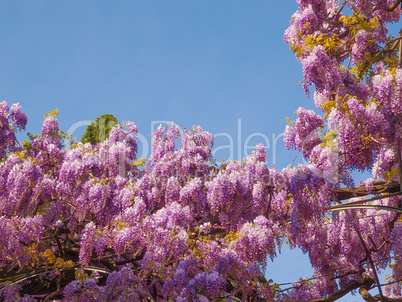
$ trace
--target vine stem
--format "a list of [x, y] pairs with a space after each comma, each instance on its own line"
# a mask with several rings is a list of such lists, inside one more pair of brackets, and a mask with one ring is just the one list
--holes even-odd
[[357, 226], [355, 226], [355, 229], [358, 236], [363, 246], [369, 261], [373, 269], [374, 274], [377, 285], [379, 291], [381, 302], [384, 302], [384, 298], [381, 286], [376, 269], [374, 263], [372, 259], [371, 254], [367, 247], [366, 243], [365, 243], [359, 230]]

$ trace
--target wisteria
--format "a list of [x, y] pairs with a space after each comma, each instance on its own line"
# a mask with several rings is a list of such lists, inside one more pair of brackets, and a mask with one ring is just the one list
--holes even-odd
[[[365, 254], [355, 230], [370, 238], [369, 248], [382, 247], [382, 251], [400, 258], [399, 227], [395, 214], [385, 213], [378, 219], [365, 219], [363, 213], [350, 212], [334, 213], [330, 225], [325, 213], [331, 202], [337, 183], [337, 170], [328, 169], [338, 161], [330, 147], [326, 156], [320, 155], [311, 164], [285, 168], [282, 172], [265, 166], [266, 150], [258, 144], [254, 152], [240, 162], [226, 162], [217, 167], [211, 151], [213, 144], [212, 135], [198, 127], [185, 130], [180, 146], [176, 148], [177, 130], [173, 124], [158, 128], [153, 144], [155, 153], [144, 166], [136, 157], [136, 127], [130, 122], [125, 130], [116, 124], [106, 140], [96, 145], [75, 143], [63, 149], [55, 113], [45, 117], [42, 133], [25, 142], [23, 149], [9, 153], [3, 160], [0, 169], [2, 182], [0, 231], [2, 246], [1, 254], [2, 298], [6, 301], [32, 301], [45, 298], [68, 301], [82, 300], [109, 301], [113, 300], [202, 301], [225, 299], [232, 301], [259, 300], [313, 299], [328, 295], [353, 279]], [[303, 283], [286, 296], [277, 285], [266, 280], [264, 273], [267, 261], [275, 260], [277, 250], [284, 240], [308, 253], [317, 276], [324, 275], [313, 287]], [[309, 136], [312, 141], [305, 154], [313, 156], [323, 142], [317, 129], [324, 126], [324, 120], [313, 112], [299, 109], [300, 120], [296, 124], [300, 142]], [[379, 253], [372, 256], [379, 268], [385, 268], [390, 262], [382, 259]], [[392, 167], [388, 165], [378, 165], [378, 173], [382, 175]], [[400, 265], [396, 264], [391, 281], [399, 278]], [[338, 279], [336, 272], [346, 268], [350, 274]], [[395, 197], [387, 203], [398, 207], [399, 197]], [[372, 178], [363, 184], [368, 190], [373, 183]], [[396, 292], [391, 285], [391, 295]], [[44, 284], [45, 279], [54, 280]]]
[[4, 157], [8, 151], [17, 151], [21, 147], [16, 140], [15, 131], [25, 129], [27, 121], [27, 117], [24, 113], [20, 111], [20, 106], [18, 103], [12, 105], [11, 112], [7, 103], [4, 100], [0, 105], [0, 157]]
[[[291, 237], [294, 243], [309, 255], [314, 270], [313, 281], [304, 283], [302, 278], [292, 290], [282, 295], [292, 300], [306, 300], [333, 301], [356, 288], [366, 301], [401, 301], [400, 257], [396, 240], [400, 222], [401, 197], [398, 193], [401, 171], [401, 100], [400, 92], [402, 88], [400, 50], [402, 41], [388, 34], [389, 23], [400, 21], [401, 1], [319, 1], [307, 0], [298, 2], [300, 10], [293, 15], [284, 38], [303, 66], [303, 86], [307, 94], [314, 87], [314, 100], [317, 110], [311, 111], [299, 107], [296, 120], [290, 122], [285, 131], [285, 146], [302, 151], [308, 165], [292, 171], [291, 189], [304, 186], [302, 203], [295, 207], [290, 220], [293, 233], [300, 227], [306, 235]], [[317, 210], [308, 215], [314, 201], [319, 199], [321, 208], [343, 208], [335, 203], [350, 197], [349, 204], [355, 204], [356, 208], [325, 215], [327, 223], [317, 222]], [[351, 176], [356, 171], [372, 171], [372, 178], [361, 181], [360, 187], [353, 187], [355, 182]], [[388, 285], [380, 285], [377, 273], [386, 269], [393, 271], [388, 278]], [[308, 186], [310, 173], [314, 174], [313, 184], [316, 188], [321, 183], [328, 188], [326, 196], [324, 189], [318, 194]], [[291, 192], [286, 202], [290, 204], [301, 194]], [[383, 211], [374, 210], [375, 206], [389, 206]], [[373, 207], [363, 210], [363, 205], [369, 204]], [[286, 194], [281, 194], [280, 201], [286, 200]], [[398, 185], [392, 191], [388, 188], [392, 184]], [[378, 295], [370, 294], [377, 289]], [[367, 198], [371, 193], [375, 198]]]
[[[197, 126], [180, 131], [174, 123], [159, 127], [153, 134], [152, 153], [148, 159], [137, 158], [137, 127], [132, 121], [113, 125], [105, 139], [94, 143], [74, 141], [66, 146], [66, 134], [59, 130], [56, 111], [46, 114], [41, 132], [20, 143], [16, 140], [16, 131], [25, 130], [27, 119], [19, 104], [0, 103], [0, 300], [10, 301], [334, 301], [357, 289], [365, 301], [401, 301], [402, 264], [402, 234], [400, 185], [402, 130], [401, 102], [402, 76], [399, 57], [400, 39], [388, 36], [387, 23], [399, 21], [401, 1], [378, 0], [364, 1], [298, 0], [299, 11], [294, 14], [284, 38], [303, 66], [303, 87], [307, 94], [314, 87], [313, 97], [317, 110], [296, 109], [297, 116], [285, 129], [285, 146], [300, 151], [306, 164], [290, 165], [281, 171], [266, 166], [266, 149], [258, 144], [252, 154], [240, 160], [217, 164], [212, 152], [214, 136]], [[308, 255], [314, 271], [313, 276], [303, 276], [287, 290], [270, 279], [269, 261], [274, 261], [285, 241], [292, 248], [298, 248]], [[373, 175], [366, 180], [354, 179], [355, 171], [370, 171]], [[390, 270], [386, 284], [379, 284], [378, 273]]]

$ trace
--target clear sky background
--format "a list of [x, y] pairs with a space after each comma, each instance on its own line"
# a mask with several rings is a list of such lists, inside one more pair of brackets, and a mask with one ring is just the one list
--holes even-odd
[[[239, 159], [252, 151], [246, 148], [262, 142], [268, 148], [267, 165], [274, 165], [280, 170], [291, 163], [296, 153], [284, 149], [282, 134], [286, 125], [286, 117], [294, 118], [294, 112], [299, 107], [313, 108], [313, 101], [307, 99], [301, 86], [294, 84], [302, 81], [302, 67], [283, 40], [283, 34], [289, 23], [290, 17], [297, 9], [296, 0], [273, 1], [269, 0], [240, 1], [236, 0], [164, 0], [100, 1], [83, 0], [31, 1], [0, 1], [0, 99], [10, 104], [19, 102], [28, 118], [27, 132], [40, 133], [44, 114], [58, 107], [59, 128], [66, 131], [106, 113], [114, 114], [120, 120], [134, 121], [138, 125], [141, 141], [140, 155], [149, 156], [152, 130], [162, 121], [173, 121], [182, 128], [198, 125], [216, 136], [215, 147], [217, 159]], [[283, 253], [274, 264], [268, 263], [267, 276], [278, 283], [297, 280], [300, 276], [310, 276], [312, 271], [309, 265], [308, 256], [285, 248]], [[72, 134], [79, 139], [84, 131], [82, 126]], [[341, 301], [359, 301], [360, 297], [356, 296]], [[299, 154], [296, 162], [302, 161]]]

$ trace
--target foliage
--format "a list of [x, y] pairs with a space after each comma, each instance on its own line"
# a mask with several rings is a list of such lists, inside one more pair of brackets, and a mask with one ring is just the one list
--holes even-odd
[[[280, 171], [265, 166], [266, 152], [262, 145], [257, 145], [255, 151], [240, 162], [226, 162], [218, 167], [212, 155], [213, 136], [197, 126], [182, 132], [172, 124], [158, 128], [153, 137], [152, 154], [148, 159], [137, 159], [137, 128], [134, 123], [115, 124], [104, 139], [77, 143], [65, 148], [60, 144], [64, 134], [59, 130], [55, 111], [45, 117], [41, 133], [20, 145], [15, 140], [15, 131], [26, 126], [26, 116], [20, 112], [19, 105], [13, 105], [10, 114], [7, 103], [0, 104], [1, 134], [0, 149], [3, 159], [0, 165], [0, 297], [6, 301], [62, 300], [67, 301], [332, 301], [357, 288], [366, 301], [400, 301], [402, 272], [402, 220], [399, 212], [370, 209], [352, 209], [327, 213], [341, 198], [340, 187], [353, 185], [351, 170], [373, 170], [373, 179], [365, 180], [358, 189], [342, 188], [352, 194], [378, 194], [371, 204], [402, 208], [400, 195], [379, 190], [376, 184], [400, 183], [401, 109], [402, 70], [398, 68], [398, 40], [388, 37], [386, 23], [399, 20], [399, 1], [350, 1], [341, 6], [336, 1], [298, 0], [300, 10], [294, 14], [284, 37], [303, 65], [305, 91], [314, 84], [314, 100], [322, 115], [299, 107], [296, 120], [286, 127], [285, 144], [302, 152], [308, 163]], [[299, 280], [290, 290], [282, 290], [279, 285], [264, 277], [267, 258], [274, 259], [283, 242], [308, 254], [314, 271], [312, 278]], [[388, 286], [380, 287], [376, 273], [389, 267], [391, 272]], [[371, 297], [373, 286], [381, 289], [379, 296]], [[341, 13], [346, 5], [352, 10], [350, 16]], [[368, 201], [355, 198], [350, 205]], [[182, 142], [176, 146], [180, 133]]]
[[97, 118], [95, 122], [91, 122], [87, 127], [80, 141], [83, 143], [89, 142], [93, 145], [96, 145], [98, 143], [102, 143], [108, 136], [111, 130], [118, 122], [117, 118], [111, 114], [104, 114]]

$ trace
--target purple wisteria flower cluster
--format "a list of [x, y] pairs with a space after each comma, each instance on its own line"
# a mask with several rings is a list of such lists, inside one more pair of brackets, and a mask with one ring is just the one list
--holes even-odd
[[[372, 201], [371, 206], [386, 206], [397, 211], [366, 209], [353, 209], [327, 214], [327, 223], [319, 225], [311, 220], [305, 224], [304, 216], [308, 212], [314, 200], [321, 201], [318, 207], [330, 207], [324, 200], [339, 201], [343, 198], [339, 192], [345, 192], [345, 187], [353, 187], [352, 171], [371, 171], [373, 176], [361, 184], [363, 195], [372, 194], [378, 184], [400, 183], [402, 128], [402, 63], [400, 58], [401, 40], [388, 34], [388, 24], [398, 22], [401, 14], [401, 0], [342, 1], [298, 0], [299, 9], [292, 17], [284, 38], [303, 66], [303, 86], [308, 96], [310, 88], [314, 86], [314, 100], [317, 110], [297, 109], [297, 120], [290, 122], [285, 131], [285, 148], [301, 151], [307, 163], [305, 167], [287, 171], [293, 175], [291, 182], [293, 190], [299, 186], [303, 202], [297, 206], [291, 216], [292, 230], [300, 229], [305, 235], [292, 240], [309, 255], [316, 279], [309, 282], [300, 281], [288, 295], [291, 300], [312, 300], [324, 297], [341, 298], [343, 289], [353, 287], [354, 281], [366, 301], [385, 301], [386, 297], [400, 299], [402, 283], [399, 248], [396, 242], [400, 226], [402, 205], [400, 195], [387, 195], [387, 188]], [[373, 297], [367, 292], [378, 283], [376, 272], [391, 268], [392, 273], [379, 295]], [[317, 196], [309, 187], [310, 180], [316, 188], [323, 180], [331, 196]], [[365, 197], [357, 197], [348, 201], [355, 204], [365, 204]], [[289, 199], [284, 193], [281, 198], [287, 198], [290, 205], [299, 195], [292, 192]], [[296, 214], [302, 207], [303, 215]]]
[[[400, 0], [346, 1], [342, 4], [332, 0], [298, 0], [299, 11], [294, 14], [284, 37], [303, 65], [305, 92], [314, 87], [314, 101], [318, 110], [297, 109], [297, 119], [285, 129], [285, 146], [302, 152], [306, 162], [297, 166], [290, 165], [281, 171], [266, 166], [266, 149], [258, 144], [252, 154], [242, 160], [217, 164], [212, 153], [213, 136], [198, 126], [182, 131], [172, 123], [157, 129], [153, 135], [152, 153], [148, 159], [137, 159], [137, 126], [131, 122], [114, 126], [105, 140], [97, 144], [73, 143], [64, 147], [55, 112], [46, 115], [41, 133], [19, 144], [14, 132], [25, 128], [27, 118], [17, 103], [10, 108], [4, 101], [0, 106], [0, 300], [11, 301], [333, 301], [356, 289], [368, 301], [400, 301], [402, 273], [400, 170], [402, 135], [401, 96], [402, 74], [398, 46], [401, 39], [388, 36], [387, 22], [397, 22], [401, 13]], [[307, 253], [315, 273], [308, 279], [300, 279], [287, 291], [265, 277], [271, 275], [266, 262], [274, 259], [284, 242]], [[370, 207], [329, 212], [344, 198], [346, 192], [349, 199], [348, 206], [370, 203]], [[353, 170], [373, 172], [373, 176], [354, 188]], [[378, 284], [377, 271], [392, 270], [385, 286]], [[374, 297], [369, 293], [374, 287], [384, 288]]]
[[96, 145], [75, 143], [64, 148], [55, 113], [46, 116], [41, 133], [24, 142], [20, 148], [4, 156], [0, 168], [0, 179], [2, 186], [0, 194], [0, 232], [1, 236], [0, 265], [1, 276], [5, 278], [0, 289], [0, 296], [7, 301], [45, 298], [65, 301], [88, 300], [104, 301], [133, 299], [139, 301], [150, 299], [157, 301], [175, 301], [258, 298], [265, 299], [274, 295], [271, 285], [265, 280], [263, 270], [267, 257], [275, 257], [275, 244], [280, 241], [279, 211], [271, 217], [273, 186], [269, 169], [265, 164], [266, 152], [261, 145], [248, 157], [241, 162], [228, 162], [219, 167], [215, 165], [212, 152], [213, 136], [197, 126], [185, 131], [179, 147], [176, 147], [179, 130], [173, 124], [161, 127], [154, 133], [153, 152], [144, 167], [136, 157], [137, 146], [136, 141], [137, 127], [132, 123], [127, 123], [125, 129], [116, 124], [105, 141]]
[[[34, 136], [20, 150], [6, 154], [0, 166], [0, 180], [3, 188], [0, 194], [0, 273], [4, 281], [0, 288], [0, 296], [7, 301], [32, 301], [43, 298], [68, 301], [86, 300], [95, 301], [128, 300], [139, 301], [202, 301], [221, 300], [236, 301], [251, 300], [256, 301], [296, 299], [308, 300], [327, 295], [352, 280], [355, 268], [360, 265], [365, 253], [354, 230], [358, 228], [363, 235], [371, 238], [369, 249], [380, 248], [387, 255], [399, 255], [399, 226], [393, 213], [383, 213], [379, 219], [372, 210], [367, 217], [359, 212], [334, 213], [330, 225], [325, 213], [331, 202], [335, 184], [318, 172], [314, 164], [289, 167], [281, 171], [265, 166], [266, 152], [262, 145], [257, 145], [255, 151], [240, 162], [225, 162], [217, 167], [212, 152], [213, 136], [199, 127], [184, 130], [180, 144], [178, 128], [172, 124], [157, 129], [153, 142], [153, 153], [145, 165], [138, 164], [136, 139], [137, 129], [132, 122], [126, 128], [116, 125], [106, 140], [96, 145], [76, 143], [64, 148], [54, 113], [46, 117], [41, 134]], [[278, 249], [284, 240], [308, 253], [317, 276], [322, 276], [313, 289], [304, 284], [286, 296], [276, 284], [265, 279], [264, 272], [268, 258], [274, 261]], [[299, 109], [300, 120], [296, 126], [300, 142], [305, 134], [322, 127], [324, 120], [313, 112]], [[300, 145], [301, 150], [312, 153], [323, 141], [316, 132], [310, 145]], [[391, 262], [378, 254], [371, 256], [383, 269]], [[384, 203], [397, 205], [400, 197], [393, 197]], [[337, 271], [349, 272], [336, 282]], [[400, 268], [396, 265], [393, 280], [397, 280]]]

